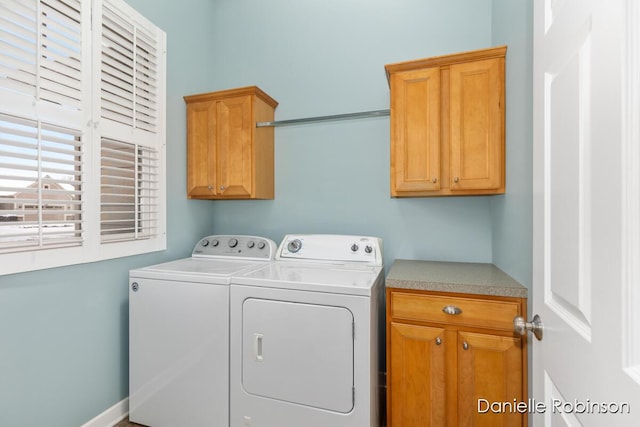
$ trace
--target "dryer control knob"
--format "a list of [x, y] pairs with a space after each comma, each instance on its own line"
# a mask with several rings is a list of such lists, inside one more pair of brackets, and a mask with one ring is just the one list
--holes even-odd
[[373, 249], [372, 246], [368, 245], [365, 248], [365, 253], [369, 254], [372, 253]]
[[235, 238], [231, 238], [228, 242], [229, 247], [231, 248], [235, 248], [238, 244], [238, 240]]
[[210, 243], [208, 239], [203, 239], [201, 243], [201, 244], [203, 247], [207, 247], [209, 244]]
[[298, 239], [294, 239], [288, 243], [287, 248], [291, 253], [296, 253], [300, 250], [302, 246], [302, 242]]
[[262, 250], [263, 249], [264, 249], [266, 245], [265, 242], [259, 242], [258, 245], [258, 249]]
[[256, 244], [252, 241], [250, 241], [247, 243], [247, 247], [250, 249], [254, 247], [255, 245]]
[[215, 239], [211, 241], [211, 245], [214, 247], [217, 247], [219, 245], [219, 241], [216, 239]]
[[355, 242], [351, 247], [351, 251], [353, 252], [357, 252], [359, 248], [359, 247]]

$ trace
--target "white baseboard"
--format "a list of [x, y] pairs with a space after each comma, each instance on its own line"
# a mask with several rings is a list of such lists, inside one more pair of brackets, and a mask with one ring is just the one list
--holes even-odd
[[80, 427], [112, 427], [116, 424], [124, 419], [128, 415], [129, 409], [129, 398], [127, 397], [106, 410]]

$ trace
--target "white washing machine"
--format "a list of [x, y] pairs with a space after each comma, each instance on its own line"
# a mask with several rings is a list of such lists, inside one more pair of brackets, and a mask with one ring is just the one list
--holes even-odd
[[272, 262], [277, 248], [273, 241], [262, 237], [217, 235], [203, 238], [196, 245], [190, 258], [155, 265], [129, 271], [129, 393], [130, 421], [152, 427], [213, 427], [229, 425], [229, 286], [235, 275], [254, 270]]
[[231, 402], [230, 427], [375, 427], [379, 427], [378, 384], [378, 310], [383, 294], [382, 241], [373, 237], [330, 235], [287, 235], [278, 249], [275, 262], [237, 276], [231, 285], [230, 320], [230, 396]]

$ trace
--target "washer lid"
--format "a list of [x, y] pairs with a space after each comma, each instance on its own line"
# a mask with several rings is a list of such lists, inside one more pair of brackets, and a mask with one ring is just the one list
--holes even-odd
[[183, 259], [150, 266], [130, 271], [130, 277], [134, 277], [167, 280], [184, 281], [218, 284], [229, 284], [231, 281], [231, 277], [246, 271], [258, 268], [269, 262], [266, 261], [204, 258], [187, 258]]
[[310, 291], [343, 294], [370, 296], [372, 292], [372, 288], [382, 280], [382, 267], [358, 266], [346, 264], [312, 263], [277, 261], [268, 264], [258, 269], [245, 272], [233, 278], [234, 284]]

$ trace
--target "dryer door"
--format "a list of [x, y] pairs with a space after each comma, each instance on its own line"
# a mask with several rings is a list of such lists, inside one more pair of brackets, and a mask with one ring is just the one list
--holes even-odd
[[242, 313], [243, 323], [243, 360], [242, 383], [247, 393], [302, 405], [344, 413], [350, 412], [353, 408], [353, 350], [353, 314], [347, 308], [331, 306], [251, 298], [244, 300]]

